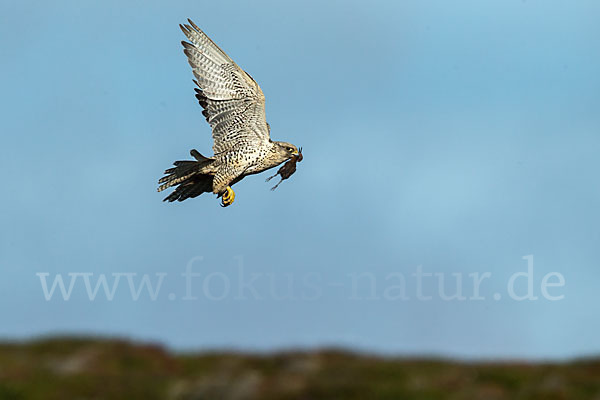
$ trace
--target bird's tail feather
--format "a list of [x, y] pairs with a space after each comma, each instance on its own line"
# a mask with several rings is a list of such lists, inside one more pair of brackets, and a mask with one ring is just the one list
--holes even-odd
[[165, 171], [165, 176], [158, 181], [159, 185], [158, 190], [160, 192], [170, 187], [178, 185], [174, 192], [165, 198], [164, 201], [182, 201], [188, 198], [196, 197], [205, 192], [212, 192], [213, 175], [200, 173], [204, 168], [215, 160], [202, 156], [197, 150], [193, 150], [189, 153], [198, 161], [193, 161], [187, 160], [174, 162], [174, 167], [170, 168]]

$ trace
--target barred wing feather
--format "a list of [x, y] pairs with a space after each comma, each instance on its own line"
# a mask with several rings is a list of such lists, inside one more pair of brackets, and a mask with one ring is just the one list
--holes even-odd
[[204, 109], [203, 114], [211, 126], [213, 139], [213, 150], [215, 154], [229, 151], [238, 145], [260, 144], [269, 140], [269, 130], [265, 114], [265, 100], [262, 90], [249, 74], [244, 71], [222, 50], [189, 19], [189, 24], [179, 25], [190, 42], [182, 42], [184, 51], [193, 70], [197, 85], [196, 96]]

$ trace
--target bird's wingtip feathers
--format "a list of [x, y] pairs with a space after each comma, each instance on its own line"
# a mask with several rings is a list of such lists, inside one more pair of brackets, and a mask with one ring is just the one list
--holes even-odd
[[201, 31], [195, 23], [189, 18], [187, 20], [190, 25], [197, 31], [201, 32]]

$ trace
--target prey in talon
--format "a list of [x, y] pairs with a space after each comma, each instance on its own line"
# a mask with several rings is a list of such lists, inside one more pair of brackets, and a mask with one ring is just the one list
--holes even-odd
[[298, 152], [298, 155], [294, 156], [281, 167], [279, 169], [276, 174], [266, 179], [267, 182], [278, 175], [281, 175], [281, 180], [273, 187], [270, 189], [273, 191], [285, 180], [287, 179], [296, 172], [296, 166], [297, 162], [301, 162], [303, 160], [302, 149], [301, 147]]

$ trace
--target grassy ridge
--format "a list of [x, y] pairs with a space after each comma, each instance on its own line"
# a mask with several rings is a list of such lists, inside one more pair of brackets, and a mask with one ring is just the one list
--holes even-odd
[[181, 400], [206, 399], [463, 399], [600, 399], [600, 359], [561, 364], [491, 363], [457, 363], [449, 361], [384, 358], [330, 350], [314, 352], [290, 352], [262, 355], [229, 353], [173, 354], [159, 346], [130, 343], [126, 341], [91, 339], [49, 339], [19, 344], [0, 344], [0, 399], [147, 399], [172, 399]]

